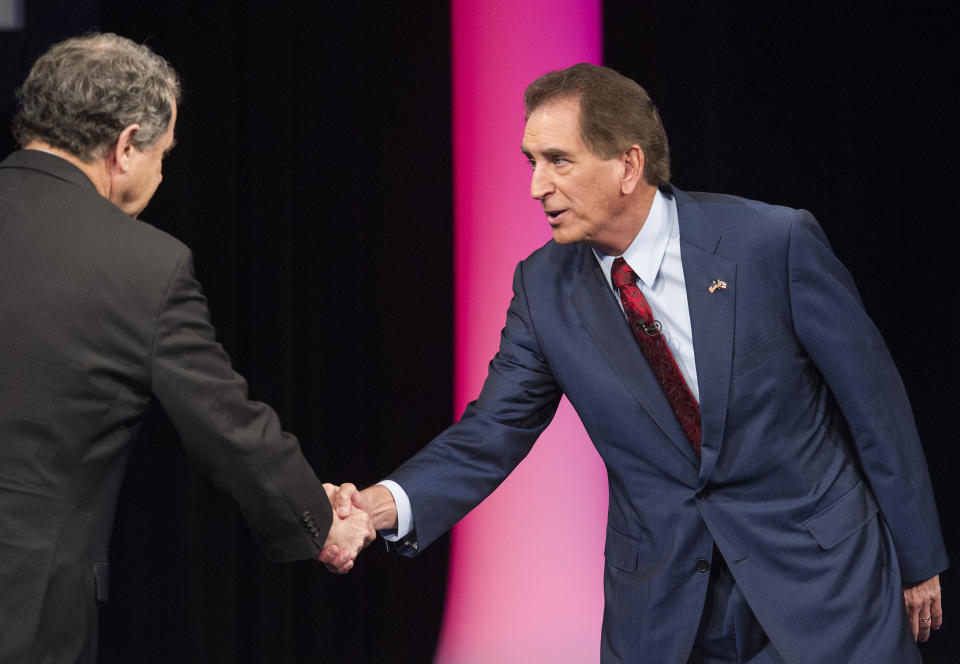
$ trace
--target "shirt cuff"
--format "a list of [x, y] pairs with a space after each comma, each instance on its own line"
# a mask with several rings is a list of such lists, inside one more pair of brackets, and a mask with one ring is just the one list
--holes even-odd
[[399, 541], [413, 531], [414, 525], [412, 510], [408, 496], [399, 484], [391, 480], [384, 480], [376, 484], [383, 486], [389, 490], [395, 502], [397, 511], [397, 528], [394, 530], [380, 531], [380, 535], [387, 541], [391, 542], [395, 542]]

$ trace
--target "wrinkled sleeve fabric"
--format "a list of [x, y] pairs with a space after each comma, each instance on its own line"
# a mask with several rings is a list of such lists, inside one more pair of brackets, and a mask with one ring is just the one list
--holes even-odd
[[151, 389], [177, 430], [191, 459], [213, 482], [232, 496], [269, 559], [279, 561], [313, 558], [322, 547], [332, 522], [332, 509], [321, 484], [304, 457], [296, 438], [282, 430], [278, 416], [268, 405], [249, 399], [246, 381], [232, 369], [230, 359], [216, 339], [204, 295], [194, 275], [191, 253], [185, 247], [168, 283], [157, 318], [149, 368]]
[[514, 273], [513, 294], [502, 333], [499, 350], [489, 365], [488, 374], [478, 398], [467, 406], [461, 418], [388, 477], [403, 488], [410, 500], [415, 528], [413, 533], [396, 544], [396, 550], [405, 555], [414, 555], [434, 541], [495, 490], [529, 452], [537, 438], [553, 418], [561, 397], [561, 390], [540, 351], [535, 327], [529, 310], [524, 274], [525, 264], [521, 262]]
[[789, 251], [789, 288], [791, 312], [797, 336], [825, 379], [849, 426], [862, 467], [894, 539], [904, 583], [920, 582], [943, 571], [949, 564], [941, 532], [926, 461], [904, 385], [880, 333], [867, 315], [851, 276], [834, 254], [820, 226], [808, 211], [798, 210], [791, 228]]

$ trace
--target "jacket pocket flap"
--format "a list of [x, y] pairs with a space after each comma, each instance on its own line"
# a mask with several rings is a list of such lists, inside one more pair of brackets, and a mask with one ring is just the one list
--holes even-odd
[[613, 566], [628, 572], [636, 571], [638, 564], [639, 542], [634, 539], [608, 527], [607, 529], [604, 553], [606, 561]]
[[855, 532], [874, 516], [879, 509], [871, 493], [863, 483], [859, 483], [845, 495], [802, 523], [825, 551], [830, 549]]
[[735, 349], [733, 364], [733, 377], [738, 378], [752, 371], [776, 355], [788, 340], [782, 325], [778, 323], [772, 332], [765, 334], [760, 341], [753, 344], [744, 350]]

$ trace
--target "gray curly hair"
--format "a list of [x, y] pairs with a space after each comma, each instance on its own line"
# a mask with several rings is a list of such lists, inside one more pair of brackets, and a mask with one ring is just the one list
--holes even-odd
[[181, 93], [179, 77], [170, 64], [147, 47], [112, 33], [91, 33], [56, 43], [35, 62], [25, 82], [16, 93], [19, 105], [13, 120], [13, 135], [22, 148], [35, 139], [66, 151], [88, 163], [107, 154], [125, 127], [137, 123], [140, 127], [131, 141], [140, 150], [149, 149], [167, 131], [172, 115], [174, 102], [179, 102]]

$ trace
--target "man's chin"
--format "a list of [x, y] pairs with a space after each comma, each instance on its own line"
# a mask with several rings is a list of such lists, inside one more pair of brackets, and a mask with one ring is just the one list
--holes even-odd
[[583, 240], [583, 238], [570, 233], [566, 233], [560, 228], [552, 228], [553, 238], [556, 243], [563, 245], [574, 244]]

